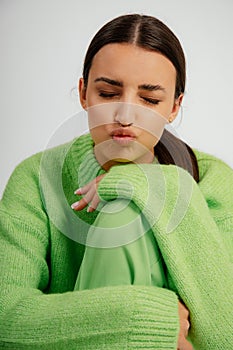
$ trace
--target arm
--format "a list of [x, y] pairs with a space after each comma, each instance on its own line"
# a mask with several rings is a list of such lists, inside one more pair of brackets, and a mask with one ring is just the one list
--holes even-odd
[[[118, 197], [129, 198], [129, 189], [131, 188], [130, 196], [147, 218], [153, 230], [170, 274], [170, 287], [177, 292], [190, 311], [191, 321], [191, 329], [190, 336], [193, 343], [199, 350], [231, 349], [233, 344], [232, 324], [233, 314], [233, 303], [232, 298], [233, 292], [232, 275], [233, 277], [232, 254], [227, 248], [230, 239], [232, 248], [233, 217], [228, 214], [233, 206], [232, 197], [228, 196], [229, 188], [233, 188], [233, 171], [221, 163], [212, 165], [211, 171], [205, 177], [199, 187], [187, 172], [173, 165], [130, 165], [113, 167], [100, 183], [98, 188], [99, 194], [104, 200], [111, 200]], [[207, 197], [210, 196], [211, 188], [215, 198], [215, 209], [207, 205]], [[223, 183], [221, 190], [226, 196], [218, 196], [216, 181]], [[219, 175], [225, 175], [225, 181]], [[205, 183], [212, 184], [212, 187], [205, 185]], [[218, 203], [218, 210], [216, 210], [216, 203]]]
[[0, 347], [11, 349], [70, 349], [111, 349], [136, 348], [140, 345], [150, 343], [154, 349], [160, 349], [162, 345], [175, 350], [179, 330], [177, 297], [174, 292], [154, 287], [132, 286], [99, 288], [95, 290], [77, 291], [69, 291], [53, 293], [48, 292], [52, 277], [50, 267], [50, 235], [47, 215], [42, 205], [38, 185], [38, 163], [35, 159], [25, 162], [17, 168], [9, 182], [0, 205], [0, 254], [1, 258], [0, 281]]

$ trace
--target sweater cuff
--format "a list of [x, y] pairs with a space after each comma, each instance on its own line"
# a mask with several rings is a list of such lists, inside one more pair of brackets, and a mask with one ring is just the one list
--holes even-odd
[[132, 349], [177, 349], [178, 336], [179, 330], [178, 303], [178, 299], [175, 293], [163, 288], [151, 287], [139, 288], [141, 287], [134, 286], [132, 291], [137, 296], [135, 308], [131, 317], [131, 331], [129, 335], [129, 348]]
[[[118, 198], [125, 198], [133, 200], [137, 205], [142, 206], [147, 202], [148, 196], [150, 192], [150, 186], [156, 182], [151, 180], [151, 164], [129, 164], [125, 165], [113, 166], [110, 170], [100, 182], [98, 185], [98, 193], [99, 197], [103, 200], [108, 201]], [[157, 172], [161, 171], [158, 167]], [[155, 168], [159, 166], [154, 165]]]

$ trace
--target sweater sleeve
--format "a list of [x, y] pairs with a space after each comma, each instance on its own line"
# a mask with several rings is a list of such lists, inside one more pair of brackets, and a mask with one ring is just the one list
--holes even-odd
[[233, 196], [231, 195], [233, 187], [233, 171], [223, 163], [211, 161], [204, 171], [203, 178], [198, 186], [188, 172], [174, 165], [131, 164], [113, 167], [100, 183], [98, 189], [100, 197], [106, 200], [113, 200], [118, 197], [131, 198], [143, 212], [151, 226], [161, 251], [169, 272], [170, 288], [176, 291], [189, 309], [191, 321], [190, 339], [197, 350], [233, 349], [233, 341], [232, 325], [233, 313], [233, 267], [232, 263], [233, 221], [232, 209], [233, 205]]
[[1, 260], [0, 279], [0, 348], [9, 349], [57, 350], [61, 349], [138, 349], [142, 348], [153, 349], [176, 349], [179, 325], [177, 295], [173, 292], [162, 288], [138, 286], [126, 286], [108, 287], [82, 291], [71, 291], [51, 294], [47, 293], [51, 277], [49, 262], [49, 238], [48, 219], [42, 205], [38, 188], [38, 161], [34, 160], [26, 161], [16, 169], [7, 186], [0, 204], [0, 256]]

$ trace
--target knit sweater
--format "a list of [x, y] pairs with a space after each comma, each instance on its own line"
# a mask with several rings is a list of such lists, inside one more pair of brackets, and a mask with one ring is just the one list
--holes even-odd
[[197, 350], [233, 350], [232, 320], [233, 316], [233, 210], [233, 171], [227, 164], [213, 156], [194, 150], [197, 157], [201, 181], [196, 183], [188, 172], [174, 165], [144, 164], [140, 165], [130, 164], [112, 167], [97, 187], [102, 200], [112, 200], [118, 197], [130, 198], [144, 214], [153, 231], [168, 270], [169, 278], [169, 289], [136, 285], [107, 287], [81, 291], [75, 290], [75, 285], [85, 248], [85, 236], [99, 212], [87, 213], [86, 209], [74, 213], [69, 206], [78, 199], [74, 194], [74, 190], [104, 172], [93, 155], [93, 143], [89, 135], [84, 135], [74, 141], [32, 156], [17, 166], [9, 180], [0, 203], [0, 256], [1, 260], [0, 279], [0, 349], [70, 349], [176, 349], [179, 330], [178, 297], [183, 300], [190, 312], [191, 325], [190, 338]]

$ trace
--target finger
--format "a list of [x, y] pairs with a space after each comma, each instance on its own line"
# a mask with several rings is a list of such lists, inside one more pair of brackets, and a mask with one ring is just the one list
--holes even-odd
[[89, 212], [94, 212], [92, 211], [96, 210], [97, 207], [100, 202], [100, 200], [97, 194], [95, 194], [87, 210]]
[[90, 204], [95, 196], [96, 192], [94, 188], [93, 187], [89, 189], [89, 190], [86, 194], [80, 201], [76, 202], [71, 205], [71, 208], [75, 210], [81, 210], [85, 208], [88, 204], [89, 202]]
[[176, 350], [193, 350], [193, 348], [191, 344], [184, 338], [181, 339], [183, 340], [180, 340], [178, 344], [178, 349]]
[[92, 182], [91, 182], [86, 185], [77, 189], [78, 190], [75, 190], [74, 194], [81, 195], [86, 194], [88, 192], [92, 185]]
[[179, 307], [180, 311], [185, 318], [188, 318], [189, 316], [189, 311], [184, 304], [180, 301], [179, 302]]
[[185, 345], [184, 350], [193, 350], [193, 348], [191, 344], [186, 340], [185, 341]]
[[75, 190], [74, 194], [83, 195], [81, 194], [86, 194], [92, 187], [96, 188], [98, 183], [99, 183], [101, 179], [106, 175], [104, 174], [98, 176], [86, 185], [77, 189], [78, 190]]
[[183, 333], [186, 338], [188, 335], [189, 330], [190, 326], [190, 324], [188, 320], [187, 319], [183, 319], [185, 320], [182, 320], [182, 325], [181, 330]]
[[96, 183], [99, 183], [100, 181], [106, 174], [102, 174], [98, 176], [97, 176], [95, 180], [96, 180]]
[[72, 204], [71, 207], [72, 209], [77, 211], [81, 210], [87, 206], [88, 204], [88, 203], [85, 198], [82, 198], [81, 200]]

